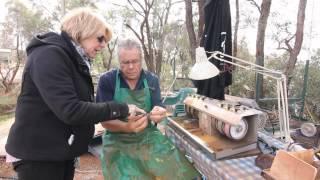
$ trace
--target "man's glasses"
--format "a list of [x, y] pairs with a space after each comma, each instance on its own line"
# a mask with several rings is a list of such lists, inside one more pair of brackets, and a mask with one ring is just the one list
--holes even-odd
[[107, 43], [106, 39], [104, 35], [99, 36], [97, 37], [97, 41], [100, 43], [104, 43], [103, 42]]
[[139, 60], [134, 60], [130, 61], [124, 61], [120, 62], [122, 65], [129, 66], [130, 64], [135, 65], [139, 64], [141, 61]]

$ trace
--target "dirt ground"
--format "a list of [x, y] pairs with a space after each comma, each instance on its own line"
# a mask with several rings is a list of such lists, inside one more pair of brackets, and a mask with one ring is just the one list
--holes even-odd
[[12, 168], [11, 164], [5, 162], [5, 157], [0, 157], [0, 179], [2, 179], [16, 177], [16, 175]]
[[12, 169], [12, 168], [11, 164], [5, 162], [5, 151], [4, 147], [6, 142], [9, 130], [13, 122], [13, 119], [9, 119], [11, 120], [4, 121], [0, 121], [0, 179], [5, 178], [15, 177], [15, 173]]
[[[103, 176], [101, 168], [100, 161], [97, 157], [94, 156], [89, 153], [85, 154], [80, 157], [79, 167], [75, 168], [75, 175], [74, 180], [103, 180]], [[0, 157], [0, 179], [16, 179], [16, 173], [13, 171], [12, 166], [10, 163], [6, 163], [4, 157]]]
[[5, 121], [0, 121], [0, 157], [3, 157], [5, 155], [5, 151], [4, 147], [7, 139], [8, 133], [13, 122], [13, 118]]
[[80, 157], [80, 167], [77, 167], [75, 171], [75, 176], [74, 180], [103, 180], [103, 176], [101, 168], [100, 160], [96, 157], [89, 153], [85, 154]]

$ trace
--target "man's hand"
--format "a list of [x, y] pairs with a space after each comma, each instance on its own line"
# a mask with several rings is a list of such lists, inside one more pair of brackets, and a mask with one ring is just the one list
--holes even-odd
[[147, 127], [148, 123], [147, 116], [144, 114], [136, 116], [133, 115], [130, 115], [128, 118], [127, 127], [127, 131], [130, 132], [135, 132], [135, 133], [139, 132], [143, 130]]
[[142, 109], [138, 108], [137, 106], [132, 104], [128, 104], [129, 110], [129, 116], [134, 116], [137, 114], [135, 113], [145, 114], [146, 112]]
[[150, 116], [149, 117], [153, 122], [158, 123], [162, 121], [166, 116], [167, 111], [166, 110], [165, 108], [159, 106], [155, 106], [150, 113]]

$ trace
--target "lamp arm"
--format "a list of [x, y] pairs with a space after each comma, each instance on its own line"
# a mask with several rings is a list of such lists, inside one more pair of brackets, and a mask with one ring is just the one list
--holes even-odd
[[[218, 51], [213, 51], [215, 52], [206, 52], [208, 53], [212, 53], [212, 54], [208, 59], [208, 60], [212, 58], [218, 59], [218, 60], [235, 66], [243, 68], [248, 70], [252, 70], [258, 73], [269, 77], [275, 79], [282, 79], [283, 77], [283, 73], [277, 71], [271, 70], [262, 66], [255, 64], [239, 58], [231, 56], [227, 54], [222, 53]], [[229, 61], [218, 56], [220, 55], [223, 57], [227, 57], [233, 60], [235, 60], [235, 62]], [[235, 63], [237, 62], [241, 62], [243, 64]]]
[[[288, 104], [286, 80], [286, 76], [281, 72], [269, 69], [264, 67], [247, 61], [239, 58], [228, 55], [218, 51], [213, 51], [215, 52], [206, 52], [208, 53], [212, 53], [212, 54], [208, 59], [214, 58], [220, 61], [239, 67], [243, 68], [247, 70], [251, 70], [255, 71], [255, 72], [274, 79], [277, 80], [277, 90], [278, 106], [278, 110], [280, 129], [280, 135], [286, 143], [288, 143], [292, 142], [290, 135], [289, 121]], [[224, 57], [231, 58], [229, 59], [235, 60], [235, 62], [224, 59]], [[241, 61], [241, 64], [237, 63]]]
[[168, 96], [170, 90], [173, 86], [177, 78], [176, 75], [175, 77], [171, 84], [165, 92], [165, 95], [162, 101], [162, 103], [164, 103]]

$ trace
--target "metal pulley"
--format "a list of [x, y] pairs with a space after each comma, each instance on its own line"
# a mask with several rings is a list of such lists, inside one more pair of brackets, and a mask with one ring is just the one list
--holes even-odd
[[241, 119], [238, 125], [232, 125], [219, 120], [216, 123], [216, 129], [222, 134], [226, 136], [231, 139], [236, 140], [240, 140], [245, 137], [246, 134], [248, 130], [248, 124], [246, 120], [242, 119]]
[[316, 135], [317, 131], [317, 126], [316, 128], [315, 124], [311, 123], [303, 123], [301, 126], [301, 131], [302, 135], [306, 136], [307, 137], [312, 137]]

